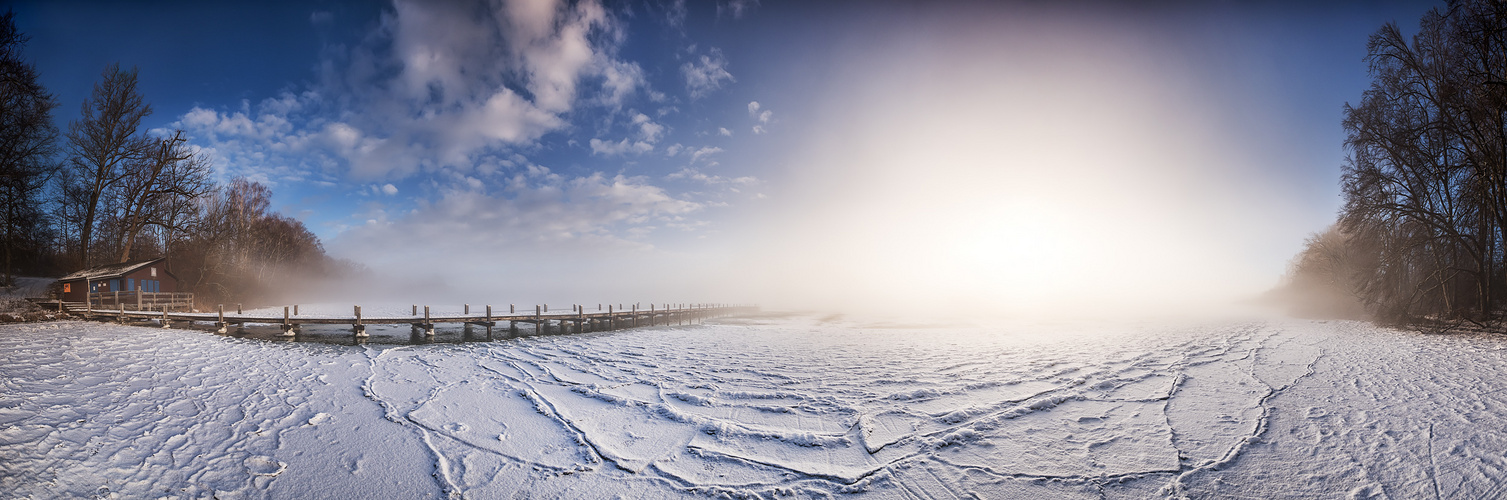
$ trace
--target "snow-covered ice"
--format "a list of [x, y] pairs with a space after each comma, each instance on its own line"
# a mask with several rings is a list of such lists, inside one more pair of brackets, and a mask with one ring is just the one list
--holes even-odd
[[1338, 497], [1498, 497], [1507, 481], [1507, 337], [1479, 334], [1429, 335], [1348, 322], [1269, 320], [1209, 324], [1067, 323], [943, 326], [871, 323], [834, 317], [772, 315], [749, 319], [722, 319], [700, 326], [642, 328], [607, 333], [451, 344], [350, 346], [243, 339], [198, 332], [65, 321], [0, 327], [0, 495], [47, 497], [512, 497], [518, 493], [568, 498], [771, 497], [953, 498]]

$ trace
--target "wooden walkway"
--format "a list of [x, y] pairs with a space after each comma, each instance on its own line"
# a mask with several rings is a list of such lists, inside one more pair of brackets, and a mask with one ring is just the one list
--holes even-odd
[[519, 334], [519, 324], [531, 324], [535, 334], [597, 332], [644, 326], [696, 324], [706, 319], [756, 311], [758, 306], [740, 306], [721, 304], [679, 304], [651, 305], [646, 310], [635, 306], [623, 310], [608, 305], [605, 311], [587, 312], [583, 306], [573, 306], [572, 311], [549, 312], [537, 305], [532, 314], [518, 313], [510, 306], [507, 314], [494, 313], [490, 304], [474, 314], [466, 304], [463, 315], [431, 316], [429, 306], [413, 306], [412, 316], [390, 317], [370, 317], [362, 315], [361, 306], [354, 306], [351, 316], [298, 316], [297, 306], [285, 307], [282, 316], [271, 316], [225, 312], [222, 305], [214, 313], [126, 310], [123, 303], [119, 309], [98, 309], [80, 302], [57, 304], [70, 312], [91, 319], [125, 322], [135, 320], [156, 320], [166, 329], [174, 322], [213, 323], [218, 333], [226, 333], [231, 325], [262, 324], [280, 326], [280, 336], [295, 337], [303, 324], [327, 324], [350, 325], [354, 337], [367, 337], [366, 326], [377, 324], [409, 324], [417, 332], [433, 336], [437, 324], [459, 324], [485, 327], [488, 338], [492, 336], [493, 328], [506, 327], [511, 338]]

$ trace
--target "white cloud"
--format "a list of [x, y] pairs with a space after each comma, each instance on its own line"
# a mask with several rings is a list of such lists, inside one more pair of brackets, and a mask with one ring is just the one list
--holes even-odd
[[616, 142], [604, 141], [594, 138], [588, 141], [593, 154], [600, 154], [604, 156], [612, 156], [621, 155], [629, 153], [641, 154], [649, 152], [653, 150], [653, 145], [642, 141], [630, 142], [629, 138]]
[[728, 137], [732, 136], [732, 132], [728, 129], [724, 127], [719, 127], [718, 131], [719, 135]]
[[[464, 182], [461, 189], [445, 189], [438, 200], [423, 205], [405, 216], [392, 220], [367, 216], [380, 222], [354, 228], [333, 240], [330, 246], [343, 254], [354, 255], [369, 263], [400, 262], [411, 256], [432, 255], [431, 241], [450, 241], [459, 254], [472, 247], [477, 260], [499, 249], [526, 247], [542, 249], [561, 248], [583, 242], [599, 247], [642, 247], [626, 238], [633, 229], [679, 221], [704, 207], [699, 203], [678, 199], [641, 178], [598, 174], [569, 178], [550, 173], [547, 168], [538, 167], [510, 178], [502, 189], [489, 193]], [[464, 262], [465, 255], [451, 256]]]
[[721, 148], [707, 146], [691, 152], [691, 162], [695, 162], [711, 155], [723, 152]]
[[746, 13], [751, 11], [760, 5], [760, 0], [729, 0], [718, 3], [717, 10], [718, 18], [728, 14], [735, 19], [741, 18]]
[[758, 123], [751, 128], [752, 132], [757, 135], [766, 133], [767, 129], [764, 125], [768, 125], [772, 117], [772, 111], [765, 108], [757, 101], [750, 101], [747, 107], [749, 116], [755, 119]]
[[[666, 176], [667, 179], [681, 179], [698, 181], [710, 185], [728, 184], [735, 185], [753, 185], [759, 182], [758, 178], [751, 176], [744, 176], [732, 178], [706, 174], [695, 168], [691, 167], [687, 167]], [[736, 192], [736, 189], [731, 189]]]
[[667, 24], [673, 27], [679, 28], [683, 27], [688, 14], [685, 0], [673, 0], [665, 9], [665, 17]]
[[736, 81], [726, 69], [727, 62], [718, 48], [711, 48], [708, 54], [699, 56], [697, 60], [683, 64], [681, 68], [690, 96], [694, 99], [701, 98], [722, 87], [725, 82]]
[[393, 184], [390, 183], [383, 185], [381, 189], [383, 193], [390, 196], [398, 194], [398, 190]]
[[337, 156], [325, 146], [359, 146], [359, 135], [348, 134], [343, 139], [337, 135], [326, 137], [327, 122], [305, 120], [295, 115], [307, 104], [319, 100], [316, 93], [297, 94], [287, 93], [275, 98], [268, 98], [253, 108], [249, 103], [243, 103], [241, 110], [224, 112], [195, 107], [167, 126], [184, 130], [192, 142], [212, 158], [218, 180], [222, 181], [241, 176], [275, 187], [279, 181], [312, 180], [317, 183], [339, 180], [330, 167]]
[[[547, 134], [567, 127], [566, 115], [582, 104], [615, 108], [645, 85], [643, 69], [614, 55], [623, 40], [621, 26], [597, 0], [576, 2], [538, 1], [472, 4], [395, 0], [373, 33], [357, 46], [332, 50], [320, 66], [320, 82], [307, 92], [263, 101], [255, 114], [248, 108], [230, 113], [195, 108], [179, 120], [200, 142], [221, 152], [229, 168], [261, 172], [269, 158], [254, 158], [253, 152], [281, 151], [295, 168], [363, 180], [406, 177], [417, 172], [448, 167], [467, 169], [481, 162], [480, 156], [531, 146]], [[657, 123], [639, 131], [658, 138]]]
[[641, 136], [644, 141], [650, 143], [656, 143], [665, 130], [664, 126], [654, 122], [646, 115], [639, 113], [633, 117], [632, 122], [640, 127]]

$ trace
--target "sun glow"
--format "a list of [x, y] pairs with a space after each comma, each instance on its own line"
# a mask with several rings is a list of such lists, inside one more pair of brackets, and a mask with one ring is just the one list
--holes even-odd
[[1020, 313], [1077, 308], [1176, 306], [1227, 300], [1269, 284], [1271, 277], [1238, 264], [1242, 242], [1259, 236], [1266, 221], [1253, 207], [1267, 188], [1249, 173], [1260, 169], [1221, 133], [1223, 116], [1206, 111], [1175, 67], [1153, 64], [1146, 55], [1096, 37], [1055, 34], [1026, 52], [998, 37], [948, 41], [946, 58], [919, 48], [908, 56], [888, 54], [855, 63], [821, 111], [822, 122], [789, 157], [788, 189], [774, 199], [779, 208], [749, 264], [755, 282], [790, 302], [835, 305], [842, 308], [963, 307]]

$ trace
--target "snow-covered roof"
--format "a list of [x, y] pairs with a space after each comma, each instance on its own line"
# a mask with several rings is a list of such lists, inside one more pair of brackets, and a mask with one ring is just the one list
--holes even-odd
[[68, 281], [88, 279], [93, 280], [116, 278], [135, 271], [141, 268], [165, 260], [162, 258], [148, 260], [104, 265], [82, 270], [62, 277], [58, 281]]

